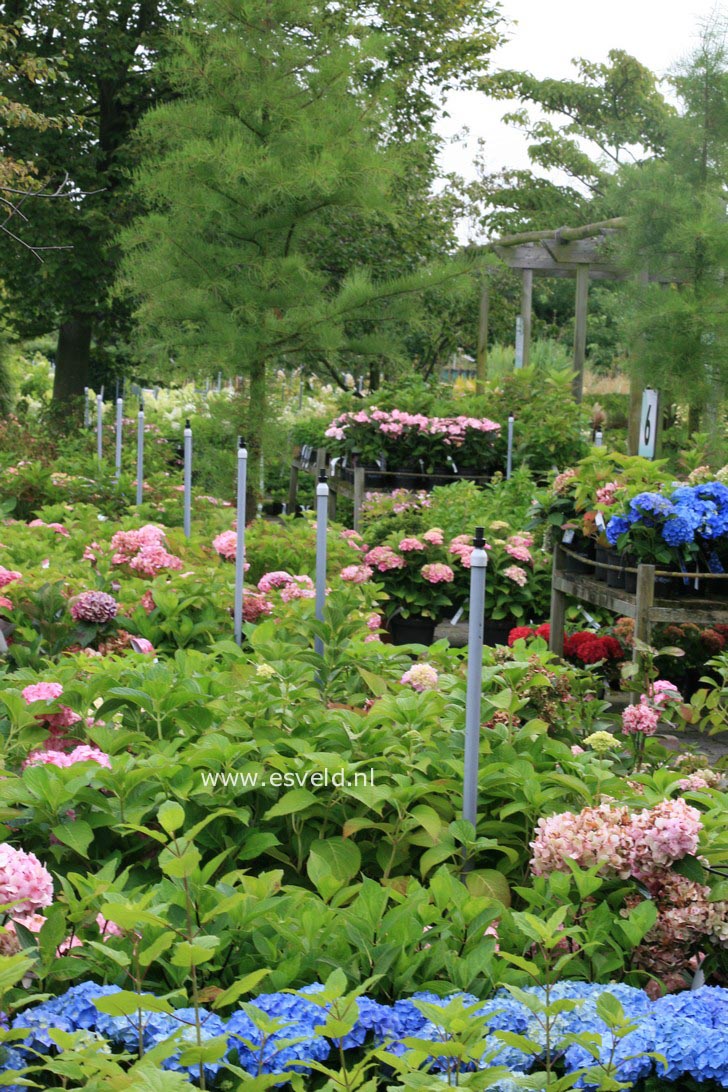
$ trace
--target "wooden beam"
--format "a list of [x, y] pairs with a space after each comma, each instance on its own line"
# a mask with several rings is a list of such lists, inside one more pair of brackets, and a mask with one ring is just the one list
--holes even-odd
[[542, 245], [557, 263], [598, 263], [602, 255], [601, 250], [603, 242], [603, 237], [590, 237], [590, 238], [572, 241], [566, 241], [551, 239], [544, 240]]
[[587, 265], [577, 267], [576, 278], [575, 306], [574, 355], [574, 367], [573, 392], [576, 402], [581, 403], [583, 396], [583, 387], [586, 347], [589, 270]]
[[491, 246], [510, 246], [522, 243], [539, 242], [545, 239], [561, 239], [565, 241], [572, 241], [589, 237], [610, 230], [617, 230], [623, 228], [627, 225], [627, 220], [624, 216], [601, 221], [579, 227], [564, 227], [556, 229], [540, 230], [520, 233], [504, 236], [492, 243], [474, 249], [482, 251], [487, 249]]

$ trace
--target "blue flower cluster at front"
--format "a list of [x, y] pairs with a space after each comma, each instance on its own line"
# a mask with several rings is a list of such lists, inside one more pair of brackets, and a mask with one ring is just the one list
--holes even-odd
[[[573, 1000], [575, 1008], [559, 1013], [552, 1023], [551, 1040], [569, 1072], [596, 1064], [583, 1044], [569, 1041], [573, 1035], [587, 1033], [600, 1037], [600, 1062], [614, 1060], [619, 1079], [632, 1084], [652, 1074], [671, 1082], [688, 1075], [700, 1082], [713, 1081], [728, 1089], [728, 989], [709, 986], [651, 1001], [643, 991], [621, 984], [606, 986], [564, 980], [550, 989], [550, 1001]], [[206, 1083], [213, 1088], [228, 1059], [252, 1074], [281, 1074], [281, 1084], [291, 1072], [307, 1072], [313, 1063], [326, 1061], [335, 1044], [322, 1033], [330, 1005], [312, 999], [324, 988], [316, 983], [300, 991], [263, 994], [225, 1020], [203, 1009], [199, 1011], [201, 1040], [219, 1039], [226, 1056], [204, 1063]], [[198, 1040], [194, 1008], [177, 1009], [173, 1014], [145, 1012], [133, 1017], [112, 1017], [99, 1012], [93, 1000], [118, 992], [119, 987], [83, 982], [56, 998], [26, 1009], [12, 1020], [12, 1029], [22, 1029], [25, 1037], [0, 1054], [0, 1089], [17, 1087], [2, 1083], [2, 1075], [37, 1063], [37, 1055], [56, 1050], [48, 1033], [53, 1029], [98, 1036], [114, 1048], [136, 1054], [141, 1039], [146, 1050], [170, 1038], [180, 1046], [161, 1064], [195, 1082], [200, 1067], [181, 1063], [181, 1050]], [[356, 999], [357, 1020], [340, 1045], [346, 1050], [368, 1045], [383, 1045], [394, 1054], [406, 1054], [408, 1037], [433, 1043], [430, 1068], [436, 1073], [453, 1063], [439, 1056], [438, 1045], [447, 1040], [444, 1028], [418, 1008], [417, 1001], [443, 1007], [453, 999], [422, 992], [388, 1006], [365, 996]], [[517, 1078], [531, 1068], [535, 1058], [499, 1040], [498, 1031], [512, 1031], [543, 1045], [545, 1036], [537, 1015], [502, 989], [484, 1003], [468, 994], [453, 995], [487, 1019], [482, 1066], [503, 1065]], [[597, 1013], [597, 999], [607, 991], [620, 1002], [633, 1029], [617, 1043]], [[505, 1079], [493, 1087], [496, 1092], [510, 1092], [511, 1082]], [[527, 990], [545, 1002], [545, 990], [540, 987]], [[665, 1064], [650, 1055], [663, 1055]], [[581, 1076], [579, 1086], [590, 1087]]]
[[626, 512], [612, 517], [607, 524], [606, 537], [611, 545], [616, 545], [619, 539], [637, 525], [649, 528], [659, 528], [662, 539], [669, 546], [678, 548], [702, 541], [710, 542], [728, 535], [728, 487], [717, 481], [693, 486], [679, 486], [669, 495], [653, 492], [643, 492], [631, 499]]

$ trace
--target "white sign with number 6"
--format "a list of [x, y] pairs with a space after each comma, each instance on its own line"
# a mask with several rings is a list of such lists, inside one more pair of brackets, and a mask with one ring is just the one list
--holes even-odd
[[643, 393], [640, 421], [638, 455], [650, 459], [654, 459], [655, 453], [658, 427], [659, 391], [647, 387]]

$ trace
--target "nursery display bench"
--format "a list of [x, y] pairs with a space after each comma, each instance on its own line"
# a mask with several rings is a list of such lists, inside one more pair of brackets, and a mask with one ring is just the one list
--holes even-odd
[[[681, 623], [690, 622], [706, 626], [728, 623], [728, 598], [719, 597], [728, 593], [728, 574], [696, 573], [681, 574], [657, 569], [655, 565], [641, 563], [632, 568], [587, 559], [559, 544], [554, 547], [553, 561], [549, 648], [559, 656], [563, 656], [565, 609], [567, 595], [583, 603], [604, 608], [635, 620], [635, 638], [649, 645], [653, 626], [657, 623]], [[605, 571], [619, 571], [633, 576], [636, 580], [636, 591], [610, 587], [597, 577]], [[690, 594], [671, 596], [662, 592], [659, 581], [664, 578], [679, 583], [688, 577], [691, 583]], [[568, 572], [569, 558], [594, 571], [583, 573]], [[698, 579], [702, 591], [693, 593], [692, 583]], [[709, 595], [713, 587], [718, 594]]]

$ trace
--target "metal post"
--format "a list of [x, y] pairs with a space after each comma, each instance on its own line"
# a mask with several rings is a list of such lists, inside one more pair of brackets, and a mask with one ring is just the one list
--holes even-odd
[[97, 408], [97, 455], [99, 466], [102, 464], [102, 434], [103, 402], [103, 397], [102, 393], [99, 393], [96, 398]]
[[138, 417], [137, 438], [137, 461], [136, 476], [137, 480], [136, 491], [136, 504], [141, 506], [143, 498], [144, 458], [144, 413], [143, 402], [140, 398]]
[[237, 458], [237, 527], [236, 550], [235, 584], [234, 622], [235, 641], [239, 646], [242, 642], [243, 588], [244, 566], [244, 541], [246, 510], [247, 451], [243, 439], [239, 438]]
[[[316, 560], [316, 602], [315, 613], [317, 621], [323, 621], [326, 589], [327, 557], [327, 532], [329, 488], [325, 471], [321, 469], [316, 489], [317, 505]], [[316, 635], [314, 642], [314, 647], [317, 654], [323, 655], [323, 640]]]
[[513, 438], [514, 434], [514, 416], [509, 414], [508, 421], [507, 457], [506, 472], [506, 479], [510, 480], [512, 473]]
[[122, 447], [122, 429], [123, 407], [123, 398], [119, 397], [116, 403], [116, 441], [115, 462], [116, 476], [119, 477], [121, 473]]
[[183, 515], [183, 525], [185, 537], [189, 538], [191, 533], [191, 479], [192, 457], [192, 432], [189, 420], [186, 420], [184, 432], [184, 468], [183, 472], [184, 490]]
[[463, 797], [463, 818], [475, 827], [477, 822], [477, 804], [479, 749], [481, 729], [482, 664], [486, 575], [487, 558], [483, 528], [478, 526], [475, 533], [474, 549], [470, 559], [471, 575], [470, 591], [465, 732]]

